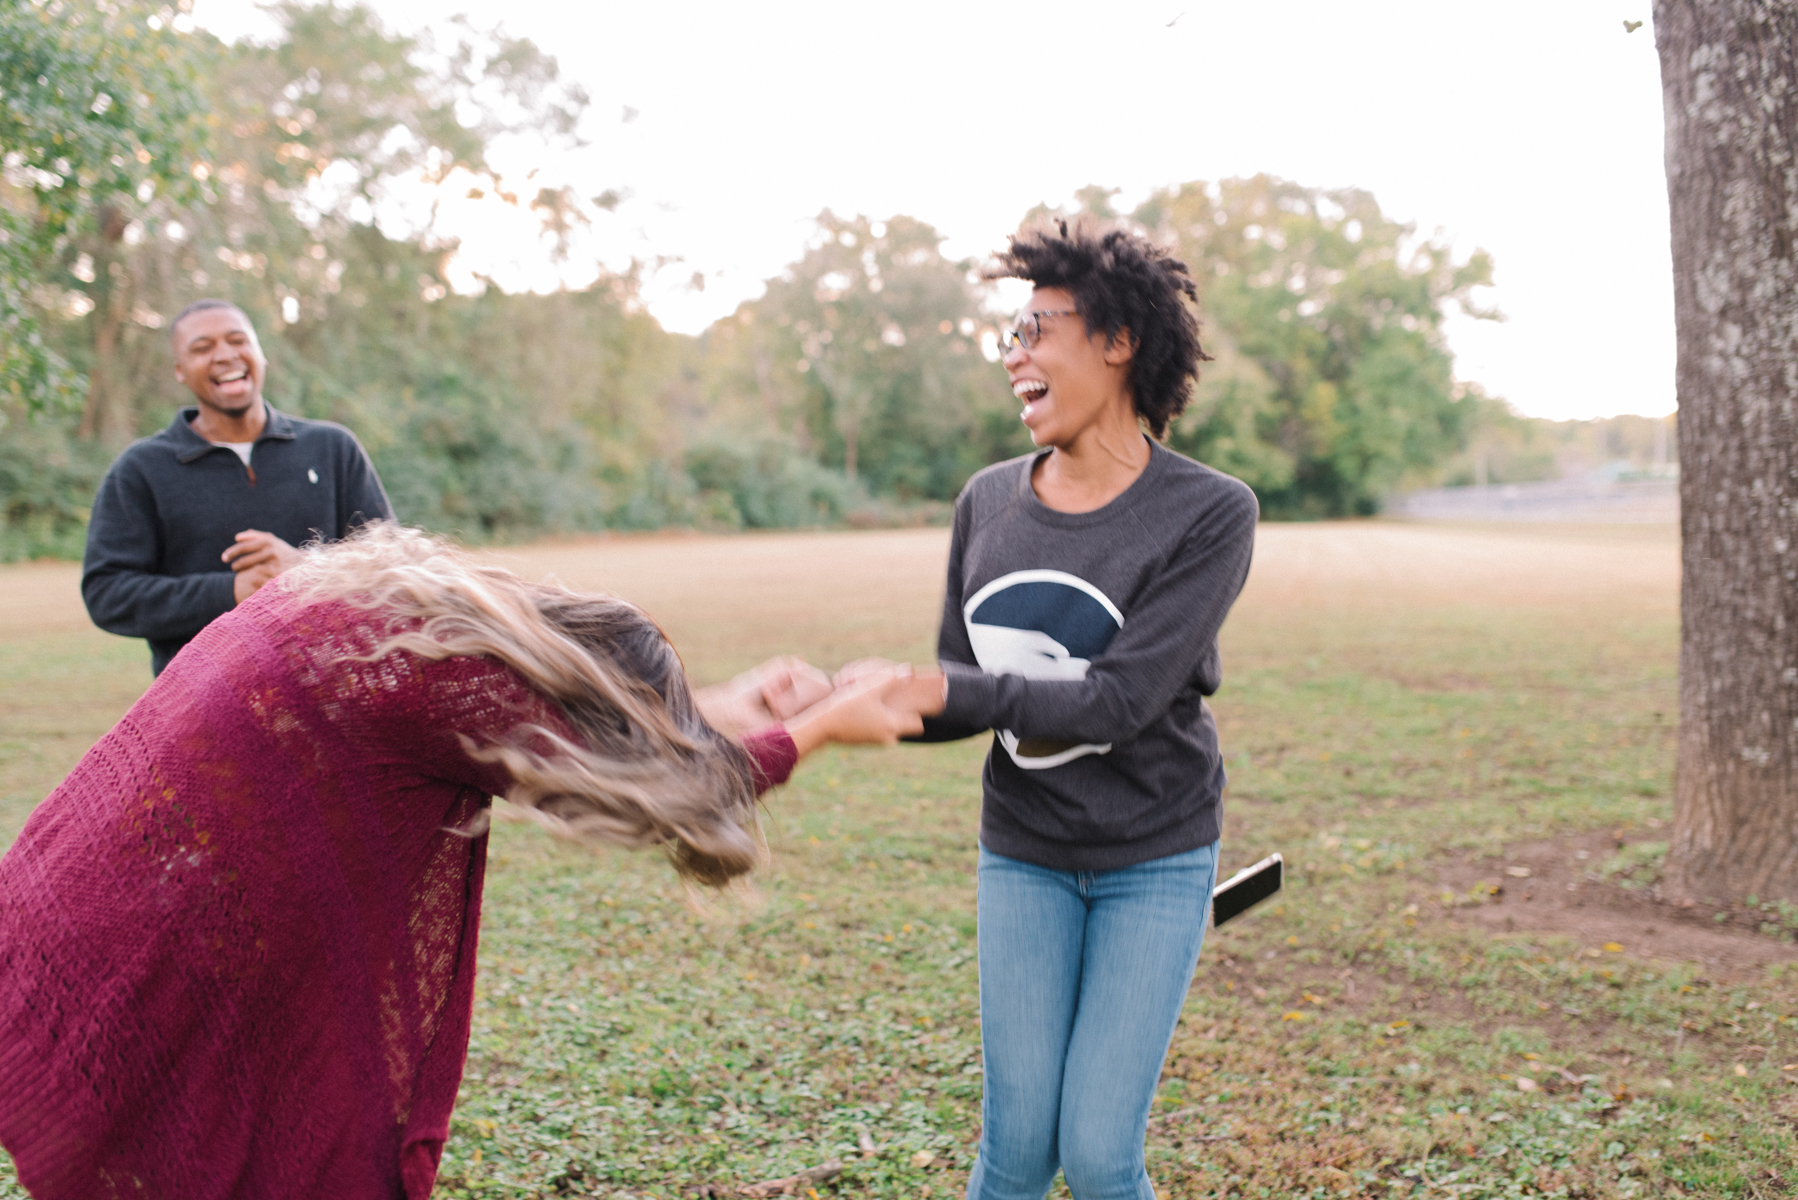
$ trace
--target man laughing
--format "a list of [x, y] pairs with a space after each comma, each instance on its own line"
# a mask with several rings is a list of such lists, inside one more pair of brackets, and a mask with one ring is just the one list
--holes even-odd
[[153, 673], [159, 674], [179, 650], [213, 619], [235, 606], [299, 559], [296, 547], [312, 539], [338, 540], [369, 520], [393, 519], [393, 511], [375, 470], [354, 435], [339, 425], [290, 417], [269, 407], [261, 394], [267, 366], [252, 323], [242, 310], [223, 300], [207, 299], [188, 305], [171, 325], [176, 378], [192, 392], [198, 405], [181, 409], [166, 430], [130, 445], [109, 468], [96, 497], [88, 532], [81, 592], [92, 620], [107, 632], [149, 640]]

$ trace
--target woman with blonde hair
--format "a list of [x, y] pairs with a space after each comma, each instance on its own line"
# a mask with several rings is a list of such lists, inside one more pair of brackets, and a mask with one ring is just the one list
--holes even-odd
[[607, 844], [663, 847], [684, 879], [717, 886], [752, 869], [760, 854], [754, 797], [784, 780], [799, 756], [826, 741], [887, 742], [922, 727], [916, 716], [882, 702], [902, 680], [893, 674], [834, 691], [788, 721], [734, 741], [705, 721], [674, 651], [653, 621], [625, 601], [527, 582], [420, 534], [385, 525], [307, 553], [306, 561], [206, 628], [40, 806], [0, 864], [0, 1137], [27, 1189], [44, 1200], [118, 1196], [416, 1198], [429, 1194], [467, 1052], [489, 799], [498, 795], [569, 836]]

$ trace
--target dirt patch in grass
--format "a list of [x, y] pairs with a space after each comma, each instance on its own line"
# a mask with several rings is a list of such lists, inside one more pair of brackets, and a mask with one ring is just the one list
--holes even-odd
[[1713, 905], [1682, 906], [1660, 900], [1649, 883], [1631, 887], [1605, 879], [1605, 869], [1633, 847], [1652, 845], [1653, 835], [1621, 838], [1607, 832], [1591, 832], [1508, 846], [1502, 856], [1448, 860], [1432, 864], [1443, 894], [1449, 896], [1454, 907], [1436, 909], [1448, 920], [1495, 933], [1550, 933], [1574, 937], [1586, 944], [1585, 954], [1595, 957], [1624, 952], [1639, 959], [1693, 963], [1718, 982], [1761, 977], [1770, 965], [1798, 962], [1798, 946], [1774, 931], [1763, 932], [1755, 913]]

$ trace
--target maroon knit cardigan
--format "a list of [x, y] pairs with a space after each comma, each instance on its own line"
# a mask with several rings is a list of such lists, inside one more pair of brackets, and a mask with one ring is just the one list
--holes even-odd
[[[501, 766], [471, 760], [459, 736], [490, 745], [530, 722], [573, 736], [561, 713], [511, 669], [485, 657], [428, 660], [400, 651], [368, 663], [346, 662], [392, 628], [382, 617], [335, 603], [303, 605], [278, 582], [208, 626], [38, 808], [0, 864], [0, 1143], [13, 1155], [21, 1182], [39, 1200], [96, 1200], [107, 1197], [418, 1200], [430, 1192], [464, 1065], [470, 1025], [486, 836], [459, 832], [512, 782]], [[777, 727], [747, 740], [761, 789], [785, 781], [797, 756], [791, 740]]]

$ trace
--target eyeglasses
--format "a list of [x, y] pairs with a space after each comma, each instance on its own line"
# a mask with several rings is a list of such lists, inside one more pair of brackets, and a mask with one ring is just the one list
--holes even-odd
[[1077, 310], [1032, 311], [1021, 315], [1013, 329], [1001, 332], [997, 341], [1002, 359], [1014, 349], [1021, 347], [1027, 351], [1033, 349], [1042, 337], [1040, 318], [1070, 315], [1079, 315]]

